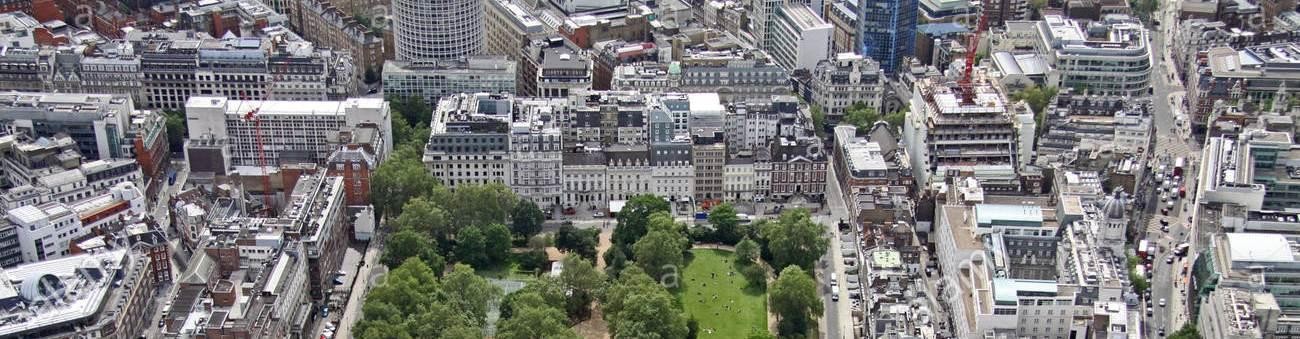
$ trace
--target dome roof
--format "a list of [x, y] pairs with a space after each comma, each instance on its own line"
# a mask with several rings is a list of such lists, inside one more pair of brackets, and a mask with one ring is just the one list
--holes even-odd
[[1122, 201], [1119, 198], [1111, 197], [1106, 200], [1102, 210], [1107, 219], [1120, 219], [1124, 218], [1124, 209]]
[[27, 301], [33, 303], [44, 302], [51, 299], [62, 298], [63, 285], [61, 280], [57, 277], [51, 274], [45, 274], [43, 275], [37, 275], [29, 277], [22, 282], [20, 289], [21, 296]]

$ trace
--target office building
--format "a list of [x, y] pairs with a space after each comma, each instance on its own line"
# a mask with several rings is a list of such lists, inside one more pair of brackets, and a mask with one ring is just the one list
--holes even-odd
[[531, 96], [547, 98], [566, 98], [570, 93], [592, 89], [593, 63], [586, 51], [559, 37], [552, 37], [544, 40], [535, 41], [525, 48], [525, 60], [520, 63], [517, 93], [522, 96]]
[[398, 61], [416, 61], [434, 59], [452, 59], [481, 54], [484, 50], [484, 4], [476, 0], [443, 0], [439, 1], [417, 0], [396, 0], [392, 1], [395, 56]]
[[664, 142], [655, 142], [650, 145], [651, 172], [653, 193], [658, 196], [674, 201], [689, 201], [694, 198], [695, 167], [693, 163], [692, 144], [690, 138], [683, 135]]
[[509, 147], [512, 100], [509, 96], [489, 94], [458, 94], [444, 99], [439, 103], [433, 114], [429, 141], [424, 150], [423, 161], [433, 175], [449, 188], [467, 184], [508, 183], [512, 166]]
[[[850, 106], [861, 103], [868, 107], [879, 109], [882, 105], [885, 77], [879, 63], [872, 59], [855, 54], [840, 53], [832, 60], [820, 60], [812, 71], [811, 98], [804, 99], [819, 106], [832, 122], [839, 122]], [[820, 125], [813, 128], [822, 128]]]
[[607, 159], [607, 197], [612, 201], [624, 201], [652, 191], [651, 186], [653, 182], [648, 146], [644, 145], [616, 145], [605, 148], [605, 155]]
[[[333, 150], [327, 139], [336, 132], [348, 128], [367, 126], [377, 128], [384, 142], [379, 148], [384, 155], [391, 151], [393, 141], [388, 103], [381, 99], [356, 98], [343, 101], [282, 101], [236, 100], [224, 97], [194, 96], [187, 101], [185, 108], [188, 125], [187, 158], [197, 172], [204, 169], [221, 174], [232, 166], [273, 167], [288, 163], [308, 163], [323, 164]], [[192, 150], [213, 143], [220, 143], [226, 157], [208, 158], [201, 157]]]
[[563, 192], [563, 178], [561, 174], [563, 165], [561, 128], [555, 125], [558, 120], [558, 113], [554, 110], [561, 100], [516, 99], [511, 110], [514, 116], [510, 125], [509, 149], [510, 153], [510, 177], [508, 185], [520, 198], [530, 200], [544, 211], [552, 211], [560, 205]]
[[995, 51], [1006, 51], [1018, 48], [1031, 48], [1042, 57], [1056, 75], [1048, 78], [1056, 81], [1048, 85], [1060, 88], [1072, 88], [1094, 94], [1139, 97], [1150, 96], [1151, 67], [1152, 59], [1147, 31], [1137, 19], [1121, 14], [1108, 14], [1098, 21], [1083, 22], [1056, 15], [1049, 15], [1031, 25], [1018, 22], [1007, 24], [1007, 47], [995, 47]]
[[857, 15], [856, 44], [861, 46], [852, 51], [879, 61], [886, 75], [893, 75], [904, 67], [902, 63], [903, 58], [914, 54], [918, 4], [916, 0], [888, 0], [882, 1], [856, 0], [853, 9]]
[[484, 0], [485, 13], [484, 50], [487, 55], [505, 56], [509, 60], [516, 62], [523, 62], [521, 51], [534, 40], [541, 39], [554, 32], [554, 28], [546, 25], [531, 10], [531, 5], [515, 0]]
[[149, 269], [151, 258], [130, 249], [117, 249], [107, 251], [83, 254], [13, 267], [0, 273], [0, 304], [6, 305], [0, 311], [4, 320], [0, 322], [0, 336], [17, 338], [26, 337], [81, 337], [114, 338], [143, 336], [146, 330], [153, 327], [151, 307], [156, 300], [153, 271]]
[[1282, 110], [1286, 107], [1272, 107], [1276, 95], [1289, 96], [1300, 90], [1300, 74], [1292, 71], [1300, 62], [1300, 44], [1289, 42], [1249, 45], [1243, 48], [1215, 47], [1204, 52], [1204, 57], [1199, 57], [1196, 71], [1189, 73], [1187, 81], [1187, 104], [1190, 109], [1189, 119], [1194, 131], [1204, 131], [1205, 124], [1211, 120], [1216, 101], [1221, 101], [1234, 105], [1252, 101], [1257, 111]]
[[517, 72], [516, 63], [500, 55], [496, 56], [472, 56], [456, 60], [396, 61], [388, 61], [384, 63], [382, 79], [384, 95], [409, 96], [420, 96], [428, 103], [432, 104], [444, 97], [462, 93], [503, 93], [512, 94], [516, 91]]
[[562, 201], [566, 209], [573, 208], [580, 210], [586, 210], [578, 207], [584, 207], [588, 209], [605, 208], [609, 200], [607, 193], [608, 187], [607, 183], [608, 175], [606, 170], [608, 166], [605, 153], [598, 149], [585, 149], [573, 152], [564, 152], [562, 156], [563, 194]]
[[772, 35], [771, 43], [766, 49], [776, 64], [789, 71], [800, 70], [810, 70], [816, 67], [819, 61], [828, 59], [831, 48], [831, 38], [833, 27], [807, 6], [798, 4], [788, 4], [780, 7], [775, 16], [775, 28]]
[[[39, 205], [26, 205], [7, 210], [7, 220], [17, 228], [17, 238], [24, 262], [32, 263], [61, 258], [73, 254], [72, 242], [95, 232], [108, 231], [110, 224], [141, 217], [146, 213], [146, 203], [143, 195], [133, 182], [124, 182], [104, 190], [95, 190], [96, 193], [79, 200], [67, 203], [59, 201], [45, 202]], [[64, 186], [53, 182], [46, 182], [45, 187], [53, 188], [56, 193]], [[67, 182], [67, 186], [77, 185], [79, 182]]]
[[791, 201], [792, 198], [799, 197], [811, 202], [823, 202], [827, 178], [827, 155], [823, 150], [820, 140], [812, 137], [797, 137], [784, 135], [771, 143], [771, 161], [772, 165], [770, 198], [775, 201]]
[[720, 130], [702, 130], [700, 131], [692, 131], [691, 140], [693, 144], [691, 152], [692, 158], [691, 162], [694, 166], [694, 188], [695, 200], [700, 202], [724, 199], [724, 187], [723, 176], [727, 153], [725, 140]]
[[1211, 292], [1202, 305], [1197, 322], [1197, 329], [1206, 338], [1242, 339], [1274, 337], [1278, 333], [1276, 327], [1281, 316], [1281, 309], [1277, 301], [1271, 293], [1253, 291], [1241, 288], [1220, 288]]
[[[368, 27], [360, 22], [352, 15], [348, 13], [349, 9], [339, 9], [343, 6], [340, 1], [318, 0], [285, 0], [295, 8], [288, 12], [293, 27], [307, 40], [313, 42], [322, 47], [348, 54], [351, 57], [347, 60], [352, 71], [349, 75], [353, 81], [362, 80], [369, 82], [375, 80], [372, 75], [377, 76], [382, 69], [386, 60], [393, 54], [391, 42], [385, 42], [384, 34], [393, 34], [380, 27]], [[377, 16], [370, 18], [373, 22], [382, 22], [383, 18]]]
[[0, 95], [0, 128], [11, 134], [21, 133], [31, 138], [50, 137], [60, 133], [70, 136], [76, 145], [76, 151], [83, 156], [92, 159], [129, 158], [135, 150], [126, 132], [131, 129], [131, 114], [135, 108], [131, 99], [122, 95], [93, 94], [27, 93], [10, 93]]

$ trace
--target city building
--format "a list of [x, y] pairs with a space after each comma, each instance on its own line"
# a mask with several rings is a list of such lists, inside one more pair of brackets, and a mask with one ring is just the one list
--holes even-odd
[[879, 109], [882, 105], [885, 77], [879, 63], [872, 59], [855, 54], [840, 53], [832, 60], [824, 60], [819, 62], [812, 72], [811, 98], [804, 98], [809, 102], [820, 107], [831, 122], [839, 122], [850, 106], [861, 103], [869, 107]]
[[812, 10], [807, 5], [795, 4], [786, 4], [778, 9], [775, 18], [775, 28], [772, 32], [772, 38], [767, 50], [776, 64], [789, 71], [800, 70], [810, 70], [816, 67], [819, 61], [828, 59], [831, 47], [832, 26], [824, 21]]
[[540, 41], [535, 41], [525, 48], [526, 52], [525, 60], [520, 63], [517, 93], [522, 96], [531, 96], [547, 98], [567, 98], [570, 93], [592, 89], [593, 71], [593, 62], [586, 51], [559, 37], [553, 37]]
[[577, 207], [584, 207], [588, 209], [605, 208], [609, 200], [607, 193], [608, 187], [607, 183], [608, 175], [606, 170], [608, 165], [604, 151], [597, 149], [584, 149], [574, 152], [566, 152], [562, 153], [563, 161], [562, 173], [564, 186], [562, 201], [566, 209], [571, 208], [583, 210]]
[[1283, 317], [1280, 306], [1272, 294], [1252, 291], [1244, 288], [1220, 288], [1211, 292], [1204, 302], [1197, 321], [1197, 331], [1207, 338], [1241, 339], [1273, 337], [1277, 332], [1279, 318]]
[[308, 272], [306, 250], [300, 242], [251, 231], [264, 237], [257, 239], [244, 238], [246, 245], [235, 244], [236, 236], [224, 233], [207, 246], [197, 251], [187, 266], [187, 270], [176, 282], [176, 291], [164, 318], [163, 337], [171, 338], [206, 337], [245, 338], [274, 337], [286, 338], [312, 336], [312, 314], [315, 310], [308, 295]]
[[383, 64], [382, 85], [385, 95], [408, 96], [420, 96], [428, 103], [435, 103], [444, 97], [461, 93], [501, 93], [514, 94], [517, 88], [517, 64], [503, 56], [472, 56], [456, 60], [396, 61], [388, 61]]
[[812, 137], [796, 137], [785, 133], [781, 137], [771, 143], [771, 181], [770, 198], [775, 201], [783, 201], [788, 202], [797, 197], [810, 202], [823, 202], [827, 179], [827, 156], [819, 139]]
[[1031, 49], [1043, 56], [1050, 69], [1056, 75], [1048, 78], [1056, 82], [1048, 84], [1059, 88], [1071, 88], [1093, 94], [1139, 97], [1150, 96], [1150, 88], [1152, 58], [1147, 31], [1137, 19], [1123, 14], [1108, 14], [1098, 21], [1082, 22], [1056, 15], [1046, 15], [1043, 20], [1028, 23], [1020, 22], [1008, 22], [1002, 44], [994, 44], [994, 51], [1012, 51], [1018, 49]]
[[[915, 183], [906, 150], [900, 147], [892, 135], [880, 135], [890, 133], [887, 127], [876, 125], [865, 138], [857, 136], [857, 128], [853, 126], [843, 125], [835, 128], [835, 170], [839, 187], [845, 201], [858, 201], [860, 196], [873, 194], [879, 192], [888, 192], [892, 195], [908, 195]], [[861, 218], [867, 217], [860, 212], [853, 214]]]
[[1295, 198], [1295, 187], [1300, 187], [1300, 176], [1295, 165], [1300, 158], [1300, 151], [1295, 148], [1290, 133], [1272, 132], [1251, 129], [1245, 131], [1235, 138], [1213, 137], [1207, 140], [1200, 168], [1208, 169], [1202, 173], [1197, 185], [1202, 191], [1204, 201], [1242, 205], [1251, 211], [1262, 210], [1282, 211], [1300, 206], [1300, 200]]
[[0, 302], [4, 321], [0, 321], [0, 336], [17, 338], [24, 337], [71, 337], [130, 338], [142, 336], [145, 330], [154, 326], [151, 315], [155, 306], [155, 287], [150, 257], [129, 249], [118, 249], [93, 253], [88, 253], [13, 267], [0, 272]]
[[613, 206], [615, 201], [626, 201], [636, 196], [652, 192], [651, 186], [653, 182], [648, 146], [644, 145], [622, 145], [616, 144], [605, 148], [605, 154], [607, 161], [606, 193]]
[[[145, 198], [133, 182], [124, 182], [76, 201], [66, 203], [59, 201], [44, 202], [39, 205], [25, 205], [10, 209], [6, 213], [7, 220], [17, 228], [17, 240], [22, 252], [23, 262], [32, 263], [65, 257], [73, 253], [72, 242], [98, 231], [106, 231], [113, 224], [143, 216], [146, 212]], [[63, 187], [46, 183], [45, 187], [52, 187], [56, 193]], [[80, 173], [74, 170], [62, 173]], [[75, 181], [67, 185], [76, 185]]]
[[837, 54], [842, 53], [850, 53], [859, 54], [861, 44], [857, 35], [859, 32], [858, 27], [857, 2], [850, 0], [835, 0], [826, 7], [823, 18], [834, 27], [832, 39], [833, 52]]
[[885, 74], [892, 75], [903, 69], [903, 58], [914, 55], [915, 42], [915, 33], [918, 17], [918, 4], [916, 0], [891, 0], [880, 2], [875, 2], [864, 0], [851, 0], [849, 3], [857, 20], [854, 52], [878, 61]]
[[435, 2], [424, 0], [392, 0], [395, 55], [397, 61], [416, 61], [434, 59], [457, 59], [468, 56], [481, 54], [484, 50], [484, 4], [476, 0], [451, 0]]
[[651, 172], [653, 193], [658, 196], [666, 198], [672, 201], [691, 201], [694, 197], [695, 168], [693, 164], [692, 143], [688, 136], [681, 135], [666, 141], [655, 141], [650, 144], [650, 152]]
[[563, 193], [563, 178], [561, 174], [563, 165], [561, 128], [555, 125], [558, 119], [558, 113], [554, 111], [560, 100], [518, 99], [514, 102], [513, 115], [510, 126], [509, 148], [510, 156], [510, 179], [507, 184], [519, 197], [533, 202], [544, 211], [551, 211], [560, 206]]
[[[1047, 132], [1040, 136], [1034, 145], [1027, 148], [1036, 151], [1036, 160], [1023, 158], [1025, 162], [1048, 163], [1056, 162], [1067, 163], [1071, 160], [1085, 157], [1091, 153], [1113, 152], [1119, 154], [1137, 154], [1148, 147], [1153, 129], [1148, 100], [1116, 96], [1085, 95], [1076, 93], [1070, 89], [1064, 89], [1048, 107], [1046, 117]], [[1026, 150], [1025, 145], [1021, 144], [1019, 150]]]
[[508, 95], [481, 94], [459, 94], [448, 97], [439, 102], [433, 114], [429, 141], [424, 148], [423, 161], [435, 178], [439, 179], [443, 185], [453, 189], [460, 185], [496, 183], [508, 184], [512, 166], [509, 146], [512, 100]]
[[[917, 183], [924, 187], [941, 182], [954, 171], [974, 174], [985, 186], [987, 190], [1018, 190], [1017, 167], [1023, 159], [1017, 159], [1020, 135], [1015, 126], [1013, 117], [1024, 114], [1031, 114], [1023, 105], [1009, 106], [1005, 97], [995, 86], [984, 83], [973, 84], [969, 94], [930, 79], [922, 79], [914, 86], [910, 112], [904, 125], [903, 142], [912, 158], [912, 166]], [[1026, 111], [1013, 112], [1018, 106]]]
[[278, 13], [269, 6], [263, 2], [254, 0], [236, 0], [232, 1], [212, 1], [196, 2], [191, 6], [178, 8], [176, 16], [176, 29], [204, 32], [212, 36], [222, 36], [229, 32], [239, 36], [254, 36], [256, 31], [273, 26], [287, 25], [289, 20], [285, 15]]
[[1003, 27], [1007, 21], [1028, 20], [1031, 18], [1031, 7], [1029, 1], [1021, 0], [998, 0], [983, 2], [983, 12], [990, 27]]
[[[368, 126], [377, 128], [384, 143], [377, 148], [383, 155], [391, 152], [393, 141], [388, 103], [382, 99], [356, 98], [343, 101], [283, 101], [237, 100], [216, 96], [193, 96], [186, 102], [185, 110], [188, 123], [187, 158], [193, 172], [208, 171], [221, 175], [234, 166], [253, 167], [272, 167], [290, 163], [307, 163], [324, 164], [334, 149], [327, 141], [335, 132], [349, 128]], [[219, 142], [222, 156], [213, 157], [202, 156], [193, 151]]]
[[648, 6], [623, 6], [605, 14], [594, 13], [590, 14], [570, 14], [557, 25], [557, 33], [573, 43], [581, 49], [591, 49], [595, 43], [602, 41], [616, 40], [632, 42], [649, 41], [653, 29], [650, 18], [655, 15]]
[[134, 146], [127, 134], [132, 127], [132, 113], [135, 108], [131, 99], [122, 95], [100, 94], [24, 93], [0, 94], [0, 128], [10, 134], [22, 133], [32, 138], [49, 137], [62, 133], [71, 137], [79, 154], [90, 159], [130, 158], [134, 151]]
[[717, 52], [698, 51], [682, 58], [686, 61], [667, 64], [640, 63], [615, 67], [610, 89], [624, 91], [634, 90], [648, 93], [663, 92], [702, 93], [717, 93], [724, 103], [739, 102], [751, 99], [765, 99], [775, 95], [788, 95], [791, 89], [788, 73], [781, 68], [760, 55], [751, 54], [747, 56], [735, 54], [729, 51]]
[[1190, 111], [1189, 118], [1194, 131], [1205, 131], [1206, 125], [1211, 119], [1216, 102], [1222, 101], [1232, 106], [1254, 107], [1256, 111], [1268, 111], [1285, 108], [1274, 108], [1272, 103], [1278, 95], [1290, 96], [1300, 89], [1300, 75], [1290, 71], [1300, 63], [1297, 59], [1300, 54], [1300, 44], [1288, 42], [1247, 46], [1243, 48], [1215, 47], [1204, 52], [1204, 57], [1198, 57], [1197, 71], [1189, 73], [1187, 83], [1187, 104]]
[[[288, 12], [292, 26], [306, 39], [323, 47], [346, 53], [350, 56], [349, 63], [352, 70], [350, 77], [354, 80], [364, 80], [368, 82], [376, 80], [379, 72], [383, 69], [385, 61], [393, 54], [391, 43], [386, 43], [383, 35], [384, 31], [381, 27], [368, 27], [359, 22], [357, 18], [337, 6], [339, 1], [317, 0], [288, 0], [294, 9]], [[383, 18], [377, 16], [370, 19], [374, 22], [382, 22]]]
[[[653, 62], [659, 59], [660, 50], [654, 42], [629, 42], [618, 40], [606, 40], [593, 44], [592, 57], [594, 61], [593, 80], [592, 88], [596, 90], [610, 90], [614, 70], [621, 65], [643, 62]], [[643, 92], [652, 92], [647, 89]]]
[[486, 0], [484, 5], [485, 11], [484, 52], [488, 55], [504, 56], [508, 59], [515, 62], [523, 62], [521, 51], [533, 41], [544, 38], [555, 31], [553, 27], [543, 24], [541, 20], [533, 14], [531, 6], [521, 1], [511, 0]]

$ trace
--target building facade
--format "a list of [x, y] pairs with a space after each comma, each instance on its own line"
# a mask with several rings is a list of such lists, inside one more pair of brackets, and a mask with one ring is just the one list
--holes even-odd
[[456, 59], [467, 56], [482, 54], [484, 44], [484, 4], [476, 0], [452, 0], [435, 2], [424, 0], [393, 0], [392, 5], [394, 15], [395, 59], [401, 61], [412, 61], [446, 59]]

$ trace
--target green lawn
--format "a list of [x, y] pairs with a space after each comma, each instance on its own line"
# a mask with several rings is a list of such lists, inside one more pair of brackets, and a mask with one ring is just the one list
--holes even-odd
[[677, 294], [686, 311], [698, 321], [700, 338], [741, 338], [746, 337], [755, 330], [766, 331], [767, 325], [766, 297], [763, 287], [748, 287], [745, 279], [734, 266], [734, 253], [729, 251], [705, 249], [691, 250], [693, 257], [682, 274], [682, 286]]

